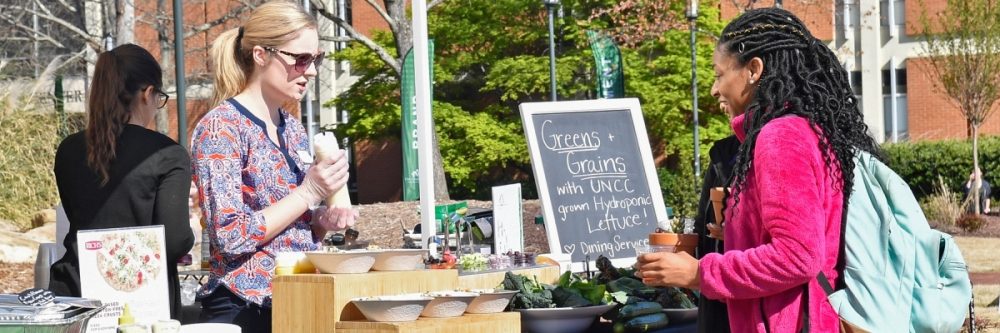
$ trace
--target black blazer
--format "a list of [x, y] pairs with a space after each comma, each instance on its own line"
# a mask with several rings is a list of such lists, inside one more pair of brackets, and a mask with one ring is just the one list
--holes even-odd
[[86, 165], [87, 148], [84, 132], [75, 133], [63, 140], [56, 153], [54, 172], [61, 201], [69, 220], [69, 231], [64, 242], [66, 254], [51, 267], [49, 289], [58, 295], [79, 297], [81, 293], [76, 232], [82, 230], [157, 225], [164, 225], [171, 317], [177, 319], [180, 310], [179, 285], [176, 262], [191, 249], [194, 239], [189, 223], [188, 197], [191, 181], [191, 166], [188, 152], [167, 136], [136, 125], [126, 125], [117, 141], [116, 156], [109, 169], [109, 182], [101, 187], [98, 175]]
[[[695, 219], [695, 231], [699, 236], [697, 252], [697, 257], [700, 258], [709, 253], [716, 252], [722, 253], [724, 246], [723, 242], [708, 236], [707, 223], [715, 223], [714, 209], [710, 201], [709, 190], [714, 187], [724, 187], [732, 173], [733, 166], [740, 144], [736, 136], [732, 135], [714, 143], [709, 153], [710, 157], [710, 165], [704, 176], [703, 185], [699, 202], [697, 215]], [[727, 308], [724, 303], [708, 299], [701, 295], [699, 299], [698, 333], [724, 333], [730, 331]]]

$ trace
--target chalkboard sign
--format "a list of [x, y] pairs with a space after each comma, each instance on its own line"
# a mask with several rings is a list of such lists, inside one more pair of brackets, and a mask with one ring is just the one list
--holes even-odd
[[667, 218], [638, 99], [609, 99], [563, 102], [526, 103], [519, 105], [531, 156], [534, 173], [543, 209], [546, 230], [551, 252], [567, 255], [574, 262], [584, 261], [587, 256], [594, 261], [601, 254], [613, 259], [615, 263], [633, 264], [636, 247], [648, 245], [648, 234], [654, 231], [658, 222]]

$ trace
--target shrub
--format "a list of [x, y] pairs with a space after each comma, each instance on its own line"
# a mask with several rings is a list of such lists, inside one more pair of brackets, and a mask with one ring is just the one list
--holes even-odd
[[[971, 141], [965, 140], [942, 140], [944, 141], [888, 144], [883, 147], [887, 158], [887, 164], [903, 178], [909, 185], [918, 199], [924, 199], [935, 192], [939, 176], [943, 178], [944, 182], [953, 193], [964, 193], [964, 185], [972, 169], [972, 148]], [[980, 167], [984, 173], [984, 179], [995, 187], [1000, 178], [1000, 137], [981, 138], [979, 143]], [[999, 191], [994, 191], [993, 198], [997, 197]]]
[[964, 215], [956, 221], [956, 225], [961, 228], [967, 232], [974, 232], [981, 228], [986, 222], [985, 218], [981, 215], [969, 214]]
[[7, 220], [13, 222], [16, 229], [24, 229], [30, 226], [30, 219], [39, 210], [53, 207], [58, 201], [58, 195], [52, 170], [56, 148], [65, 134], [75, 131], [82, 127], [83, 114], [75, 114], [68, 119], [52, 111], [53, 107], [49, 95], [40, 88], [46, 86], [42, 80], [30, 80], [22, 79], [0, 82], [0, 143], [0, 194], [0, 220]]
[[939, 176], [933, 193], [925, 198], [921, 203], [921, 207], [927, 218], [932, 224], [949, 226], [954, 225], [957, 220], [965, 213], [969, 200], [961, 200], [958, 194], [952, 191], [946, 184], [943, 177]]
[[700, 190], [693, 181], [693, 172], [691, 167], [683, 168], [679, 170], [673, 170], [669, 168], [659, 168], [657, 171], [662, 194], [667, 207], [672, 207], [674, 211], [674, 216], [677, 221], [681, 221], [685, 217], [695, 218], [696, 214]]

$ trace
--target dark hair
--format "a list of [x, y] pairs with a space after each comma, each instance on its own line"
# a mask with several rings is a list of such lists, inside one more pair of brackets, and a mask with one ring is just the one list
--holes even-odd
[[746, 110], [744, 126], [746, 137], [738, 152], [731, 181], [736, 194], [740, 191], [752, 162], [756, 138], [765, 124], [774, 119], [787, 115], [796, 115], [807, 119], [813, 130], [819, 137], [819, 148], [834, 184], [843, 191], [845, 210], [853, 185], [854, 155], [859, 148], [881, 159], [880, 147], [870, 135], [848, 80], [847, 73], [833, 52], [823, 43], [812, 35], [801, 21], [790, 12], [776, 7], [748, 10], [725, 27], [716, 49], [734, 57], [740, 64], [745, 65], [756, 56], [762, 59], [765, 66], [757, 88]]
[[88, 118], [86, 133], [87, 149], [87, 165], [100, 177], [102, 186], [108, 183], [110, 164], [114, 161], [118, 138], [131, 117], [129, 108], [139, 91], [153, 85], [159, 91], [162, 87], [162, 70], [155, 58], [145, 48], [132, 44], [125, 44], [99, 55], [94, 72], [87, 106]]

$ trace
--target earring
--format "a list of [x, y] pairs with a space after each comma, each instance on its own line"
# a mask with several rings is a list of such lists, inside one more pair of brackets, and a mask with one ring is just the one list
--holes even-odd
[[749, 84], [754, 84], [755, 80], [754, 82], [754, 79], [750, 79], [749, 82]]

